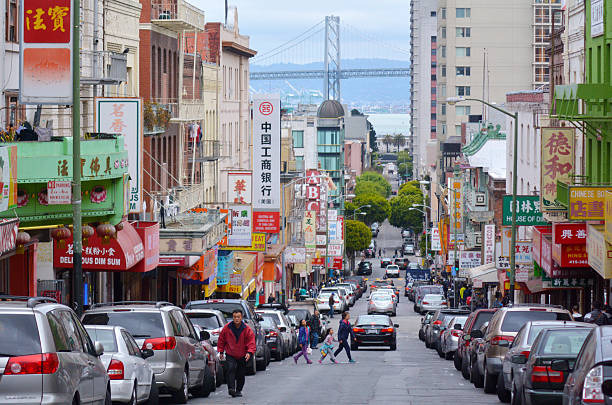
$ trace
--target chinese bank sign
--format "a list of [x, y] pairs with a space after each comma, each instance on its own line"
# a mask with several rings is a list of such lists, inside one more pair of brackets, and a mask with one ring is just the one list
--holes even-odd
[[280, 174], [281, 151], [280, 142], [280, 98], [277, 94], [273, 96], [259, 96], [253, 98], [253, 192], [253, 231], [257, 232], [278, 233], [280, 229], [280, 211], [281, 197]]

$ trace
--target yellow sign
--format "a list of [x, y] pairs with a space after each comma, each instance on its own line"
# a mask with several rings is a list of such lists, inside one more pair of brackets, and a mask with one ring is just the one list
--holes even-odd
[[448, 178], [448, 187], [450, 191], [449, 200], [450, 205], [451, 225], [451, 229], [454, 233], [455, 228], [458, 232], [462, 232], [463, 228], [463, 216], [464, 212], [463, 201], [463, 195], [462, 182], [461, 178], [453, 178]]
[[224, 246], [220, 247], [221, 250], [244, 251], [262, 251], [262, 252], [266, 250], [266, 233], [252, 233], [251, 238], [251, 242], [252, 240], [251, 246]]
[[604, 209], [606, 193], [612, 191], [612, 187], [569, 186], [569, 220], [604, 220]]
[[605, 198], [605, 238], [607, 242], [612, 243], [612, 192], [607, 190]]
[[242, 292], [242, 286], [236, 286], [228, 284], [218, 287], [217, 291], [221, 292], [232, 293], [241, 294]]
[[569, 182], [570, 178], [574, 173], [574, 146], [575, 132], [574, 128], [569, 128], [565, 127], [561, 128], [549, 128], [543, 127], [541, 130], [541, 198], [541, 212], [565, 210], [555, 202], [557, 195], [557, 181]]
[[211, 296], [215, 291], [217, 288], [217, 284], [216, 277], [209, 279], [209, 284], [206, 284], [205, 287], [205, 297], [207, 298]]
[[612, 279], [612, 245], [604, 240], [603, 227], [596, 225], [587, 225], [587, 238], [586, 243], [588, 258], [588, 265], [596, 271], [605, 279]]

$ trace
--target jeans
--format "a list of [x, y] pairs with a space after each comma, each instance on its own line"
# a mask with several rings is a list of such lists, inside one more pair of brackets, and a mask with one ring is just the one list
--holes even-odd
[[[245, 384], [246, 362], [244, 358], [235, 358], [229, 355], [226, 355], [226, 380], [229, 391], [235, 390], [237, 392], [241, 392]], [[252, 361], [256, 361], [253, 355], [252, 357]]]
[[333, 318], [334, 310], [333, 306], [331, 306], [328, 314], [330, 318]]
[[294, 361], [295, 359], [296, 363], [300, 356], [304, 356], [304, 357], [307, 362], [307, 363], [311, 363], [310, 358], [309, 360], [307, 351], [308, 347], [308, 344], [302, 344], [301, 346], [301, 350], [298, 354], [294, 356]]
[[316, 349], [319, 342], [319, 336], [317, 332], [313, 332], [312, 334], [311, 341], [311, 347], [312, 349]]
[[350, 346], [347, 340], [349, 339], [346, 339], [341, 342], [340, 341], [338, 349], [334, 352], [334, 356], [338, 356], [339, 353], [344, 349], [350, 362], [351, 359], [352, 361], [351, 355]]

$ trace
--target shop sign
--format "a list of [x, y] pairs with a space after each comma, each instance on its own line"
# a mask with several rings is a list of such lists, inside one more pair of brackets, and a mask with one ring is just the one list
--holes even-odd
[[509, 258], [502, 256], [496, 256], [496, 268], [500, 270], [503, 270], [510, 269], [510, 265]]
[[459, 256], [459, 269], [462, 270], [469, 269], [480, 266], [482, 264], [481, 255], [481, 251], [462, 251]]
[[336, 241], [340, 240], [339, 236], [338, 227], [338, 221], [330, 221], [328, 224], [328, 233], [329, 241]]
[[184, 256], [160, 256], [158, 266], [161, 267], [187, 267], [189, 264], [188, 257]]
[[518, 282], [528, 282], [529, 280], [530, 267], [526, 265], [521, 265], [516, 269], [515, 276], [515, 281]]
[[488, 224], [484, 226], [484, 234], [483, 243], [484, 259], [483, 264], [488, 264], [494, 262], [495, 254], [495, 224]]
[[253, 187], [254, 231], [259, 232], [278, 233], [280, 229], [280, 214], [281, 198], [280, 173], [281, 151], [280, 128], [280, 96], [254, 96], [253, 101]]
[[588, 264], [588, 257], [587, 255], [586, 244], [572, 245], [561, 245], [553, 243], [552, 246], [552, 259], [562, 267], [586, 267]]
[[19, 223], [19, 219], [6, 219], [4, 220], [0, 220], [0, 256], [1, 256], [8, 252], [13, 251], [16, 247], [16, 237], [18, 233]]
[[304, 239], [306, 248], [314, 248], [316, 245], [316, 211], [305, 211], [303, 221], [303, 225]]
[[575, 132], [574, 128], [564, 127], [543, 127], [541, 130], [541, 195], [541, 207], [543, 212], [565, 211], [564, 207], [555, 202], [557, 195], [557, 181], [568, 183], [571, 177], [574, 173], [574, 146]]
[[227, 239], [227, 244], [230, 246], [249, 246], [251, 242], [252, 210], [250, 205], [230, 205], [231, 225], [231, 233], [228, 234]]
[[[540, 203], [539, 196], [524, 195], [516, 196], [516, 226], [546, 225], [547, 221], [544, 219], [540, 210]], [[503, 195], [503, 226], [512, 226], [512, 215], [513, 211], [512, 206], [513, 195]]]
[[260, 251], [262, 252], [266, 250], [266, 233], [257, 233], [253, 232], [251, 235], [251, 242], [250, 246], [222, 246], [221, 248], [222, 250], [245, 251]]
[[601, 187], [579, 186], [569, 186], [569, 220], [605, 220], [604, 211], [605, 199], [607, 191], [612, 191], [612, 187]]
[[588, 265], [596, 271], [605, 279], [612, 279], [612, 245], [606, 241], [604, 235], [600, 226], [588, 225], [587, 233], [588, 233], [587, 241], [586, 245], [588, 254]]
[[546, 274], [550, 275], [552, 270], [552, 240], [548, 237], [542, 237], [541, 252], [541, 261], [540, 265]]
[[555, 288], [576, 288], [593, 286], [593, 279], [577, 278], [554, 278], [556, 279], [543, 280], [542, 285], [544, 289]]
[[230, 254], [224, 255], [219, 255], [217, 259], [217, 274], [216, 281], [217, 285], [225, 285], [229, 283], [230, 279], [230, 275], [233, 271], [234, 265], [234, 256], [232, 251]]
[[532, 238], [532, 255], [535, 262], [539, 264], [541, 261], [541, 253], [542, 235], [546, 234], [550, 234], [551, 230], [550, 227], [537, 226], [533, 227]]
[[208, 280], [208, 284], [205, 284], [205, 297], [208, 298], [214, 293], [217, 287], [217, 281], [216, 277], [212, 277]]
[[591, 0], [591, 37], [594, 38], [603, 35], [604, 31], [604, 0]]
[[165, 255], [192, 255], [201, 256], [205, 250], [204, 242], [203, 238], [169, 238], [171, 239], [160, 238], [160, 254]]
[[159, 223], [153, 222], [138, 221], [132, 224], [143, 242], [144, 252], [144, 260], [137, 263], [136, 271], [143, 272], [154, 270], [159, 264]]
[[327, 250], [328, 256], [342, 256], [343, 244], [330, 244], [327, 246]]
[[342, 270], [343, 266], [343, 257], [341, 256], [330, 258], [332, 257], [328, 257], [328, 261], [329, 259], [333, 259], [328, 264], [328, 268], [334, 268], [332, 269]]
[[464, 213], [463, 194], [463, 184], [461, 179], [453, 177], [448, 179], [448, 187], [451, 191], [451, 195], [449, 197], [450, 201], [451, 227], [452, 231], [463, 232], [463, 217]]
[[612, 243], [612, 191], [607, 191], [605, 199], [605, 239], [610, 243]]
[[587, 236], [586, 223], [553, 223], [552, 227], [553, 243], [562, 245], [581, 244], [585, 244]]
[[431, 250], [434, 251], [442, 251], [440, 234], [438, 227], [432, 227], [431, 230]]
[[452, 250], [455, 248], [455, 238], [457, 241], [458, 247], [464, 246], [465, 242], [465, 235], [462, 233], [458, 233], [455, 235], [454, 231], [453, 233], [449, 233], [449, 249]]
[[284, 254], [285, 262], [286, 264], [295, 263], [306, 263], [306, 252], [305, 248], [299, 247], [294, 247], [290, 246], [285, 249]]
[[[128, 154], [129, 182], [129, 213], [137, 213], [141, 211], [142, 191], [142, 123], [142, 113], [141, 99], [137, 98], [96, 98], [96, 131], [100, 132], [120, 134], [123, 135], [126, 150]], [[109, 163], [110, 159], [107, 158], [106, 166], [110, 173]], [[99, 169], [100, 164], [96, 164]]]
[[319, 246], [325, 246], [327, 243], [327, 239], [325, 234], [317, 234], [316, 237], [316, 245]]
[[0, 212], [17, 207], [17, 182], [17, 149], [16, 145], [11, 147], [0, 147]]
[[57, 0], [50, 2], [43, 0], [24, 0], [20, 9], [19, 33], [20, 39], [20, 51], [19, 100], [21, 104], [50, 104], [69, 105], [73, 104], [72, 93], [73, 84], [72, 77], [72, 46], [73, 34], [72, 13], [72, 0]]
[[517, 241], [515, 244], [515, 264], [530, 264], [533, 262], [532, 247], [532, 242]]
[[228, 174], [228, 202], [231, 204], [251, 204], [252, 198], [252, 172], [234, 172], [230, 171]]
[[585, 273], [589, 273], [588, 267], [575, 268], [567, 267], [563, 268], [559, 266], [556, 262], [553, 262], [552, 270], [549, 278], [577, 278], [584, 277]]
[[328, 216], [328, 221], [331, 223], [337, 221], [338, 213], [338, 211], [334, 209], [329, 209], [327, 214]]
[[344, 241], [345, 237], [344, 230], [344, 216], [338, 216], [337, 227], [338, 225], [338, 231], [340, 235], [339, 241]]
[[47, 201], [49, 205], [71, 204], [71, 181], [47, 181]]

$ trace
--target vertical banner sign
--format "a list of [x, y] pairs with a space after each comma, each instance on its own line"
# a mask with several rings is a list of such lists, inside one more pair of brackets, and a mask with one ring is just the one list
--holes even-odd
[[15, 168], [16, 170], [16, 163], [14, 168], [12, 163], [11, 155], [16, 155], [16, 147], [0, 147], [0, 213], [14, 207], [15, 205], [14, 201], [10, 201], [15, 199], [12, 175]]
[[449, 196], [449, 202], [451, 206], [451, 231], [454, 232], [456, 228], [457, 232], [463, 232], [463, 196], [462, 183], [461, 178], [453, 178], [448, 178], [448, 187], [451, 192]]
[[495, 224], [487, 224], [484, 228], [483, 248], [484, 252], [484, 260], [483, 264], [487, 264], [495, 262]]
[[252, 172], [230, 172], [228, 174], [228, 201], [230, 204], [251, 204], [252, 200]]
[[280, 138], [280, 99], [279, 95], [261, 96], [253, 97], [253, 197], [254, 221], [253, 230], [259, 232], [278, 233], [280, 229], [280, 205], [281, 201], [280, 170], [281, 155]]
[[96, 132], [101, 132], [118, 134], [123, 135], [124, 139], [125, 147], [128, 153], [128, 162], [120, 162], [121, 165], [128, 165], [130, 178], [129, 183], [129, 213], [137, 213], [141, 211], [142, 181], [142, 114], [141, 98], [96, 98]]
[[604, 232], [605, 238], [608, 243], [612, 243], [612, 191], [607, 191], [605, 197], [605, 217], [604, 215], [605, 221]]
[[305, 247], [311, 249], [316, 247], [316, 211], [305, 211], [303, 222], [303, 227]]
[[73, 101], [72, 96], [72, 48], [73, 32], [71, 20], [72, 14], [72, 7], [71, 0], [55, 0], [51, 2], [46, 0], [22, 0], [20, 10], [20, 84], [19, 99], [21, 104], [50, 104], [71, 105]]
[[440, 233], [438, 228], [436, 227], [432, 227], [431, 230], [431, 250], [434, 251], [438, 251], [442, 250], [441, 243]]
[[250, 246], [252, 238], [252, 210], [250, 205], [230, 205], [231, 225], [231, 234], [228, 234], [227, 241], [227, 246]]
[[575, 148], [574, 144], [575, 136], [575, 128], [557, 127], [548, 128], [544, 127], [541, 130], [541, 208], [542, 212], [561, 211], [566, 211], [565, 207], [561, 206], [555, 202], [557, 195], [557, 181], [569, 182], [570, 178], [574, 173], [574, 160]]

